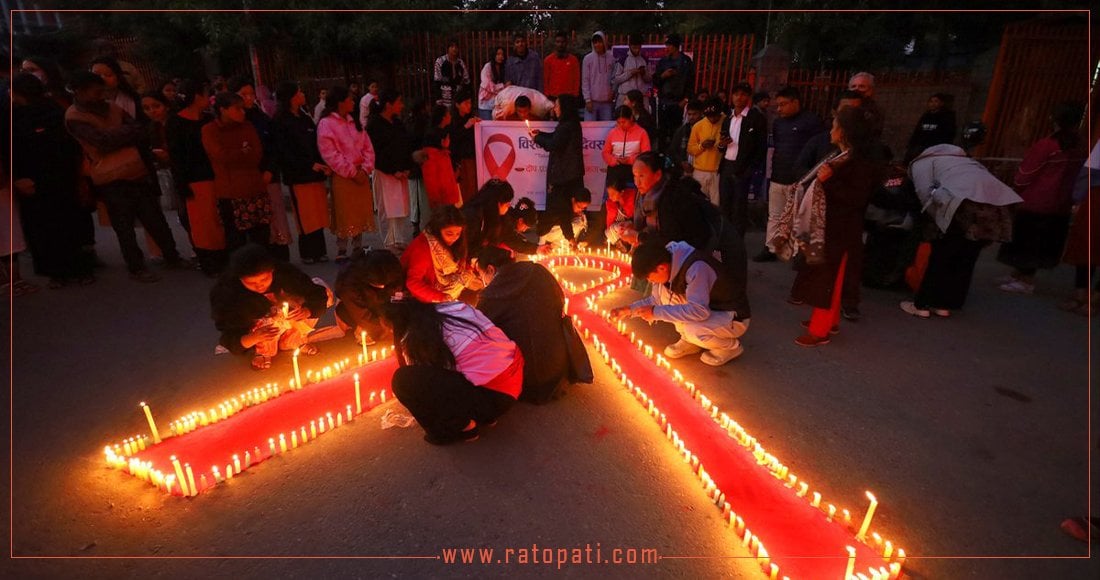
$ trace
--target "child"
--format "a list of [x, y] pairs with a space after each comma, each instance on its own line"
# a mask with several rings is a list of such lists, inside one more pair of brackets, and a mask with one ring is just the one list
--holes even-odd
[[405, 273], [398, 258], [387, 250], [370, 250], [353, 257], [349, 265], [338, 274], [335, 285], [335, 294], [340, 300], [335, 312], [337, 325], [343, 330], [352, 330], [357, 341], [363, 340], [364, 332], [366, 345], [372, 344], [390, 330], [381, 323], [383, 307], [395, 293], [405, 290]]
[[635, 248], [632, 260], [633, 276], [648, 279], [652, 286], [652, 295], [629, 306], [612, 309], [612, 318], [640, 317], [648, 322], [663, 321], [672, 323], [681, 336], [680, 340], [664, 348], [664, 355], [672, 360], [705, 350], [699, 359], [704, 363], [713, 366], [720, 366], [740, 356], [744, 350], [738, 339], [748, 329], [749, 319], [739, 320], [731, 307], [734, 291], [734, 282], [720, 262], [683, 242], [670, 242], [666, 246], [650, 241]]
[[[429, 206], [433, 211], [441, 206], [446, 205], [462, 206], [462, 198], [452, 160], [450, 149], [450, 137], [448, 132], [437, 130], [432, 130], [425, 137], [423, 152], [424, 159], [421, 169], [424, 187], [428, 201]], [[425, 224], [429, 221], [430, 217], [422, 220]]]
[[[635, 204], [637, 197], [637, 190], [625, 176], [619, 176], [612, 180], [607, 187], [608, 198], [606, 202], [606, 228], [605, 235], [607, 240], [612, 246], [624, 251], [628, 249], [627, 243], [623, 238], [623, 234], [634, 231]], [[632, 235], [627, 234], [627, 238], [636, 238], [636, 234]]]
[[425, 441], [437, 445], [477, 439], [480, 425], [492, 426], [514, 403], [522, 391], [524, 359], [517, 345], [479, 311], [461, 301], [432, 304], [397, 297], [385, 307], [385, 318], [393, 327], [395, 352], [400, 368], [393, 374], [392, 392], [426, 430]]
[[[585, 212], [591, 203], [592, 195], [589, 190], [582, 188], [575, 191], [572, 196], [572, 218], [573, 238], [582, 247], [588, 244], [583, 241], [588, 229], [587, 218]], [[559, 244], [566, 239], [559, 225], [555, 225], [539, 238], [539, 244]]]

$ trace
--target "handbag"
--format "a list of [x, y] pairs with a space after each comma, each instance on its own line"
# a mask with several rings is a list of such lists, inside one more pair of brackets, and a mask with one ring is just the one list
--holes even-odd
[[567, 351], [569, 367], [568, 379], [572, 383], [582, 383], [591, 384], [594, 379], [593, 370], [585, 346], [570, 317], [565, 315], [561, 319], [561, 325]]

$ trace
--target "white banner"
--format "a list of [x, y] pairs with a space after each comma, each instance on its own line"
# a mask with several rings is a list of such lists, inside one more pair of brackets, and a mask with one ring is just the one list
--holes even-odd
[[[510, 183], [515, 190], [516, 198], [528, 197], [534, 200], [538, 209], [545, 209], [547, 168], [549, 153], [534, 143], [529, 135], [527, 125], [521, 121], [483, 121], [475, 125], [475, 144], [478, 187], [494, 177], [502, 178]], [[584, 185], [592, 193], [593, 201], [589, 211], [598, 211], [603, 202], [607, 168], [602, 158], [602, 151], [607, 133], [616, 125], [613, 121], [582, 122], [583, 151], [585, 170]], [[530, 128], [548, 132], [555, 130], [558, 122], [548, 121], [530, 121]]]

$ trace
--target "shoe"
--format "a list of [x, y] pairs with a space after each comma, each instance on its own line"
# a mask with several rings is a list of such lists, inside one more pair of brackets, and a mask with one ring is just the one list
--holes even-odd
[[160, 281], [160, 277], [147, 270], [144, 270], [130, 273], [129, 277], [133, 280], [143, 283], [154, 283]]
[[727, 349], [712, 349], [702, 353], [700, 360], [705, 364], [716, 367], [721, 366], [737, 358], [744, 353], [744, 348], [739, 341], [736, 347]]
[[171, 261], [165, 261], [164, 264], [165, 269], [174, 270], [190, 270], [195, 268], [196, 264], [190, 260], [182, 257]]
[[461, 433], [445, 438], [436, 437], [425, 433], [424, 440], [432, 445], [443, 446], [460, 442], [469, 442], [476, 441], [479, 437], [479, 432], [477, 427], [474, 428], [460, 432]]
[[831, 341], [828, 337], [818, 337], [808, 333], [798, 337], [794, 341], [796, 345], [807, 347], [814, 347], [827, 344]]
[[1014, 280], [1014, 281], [1003, 284], [999, 286], [999, 289], [1004, 292], [1029, 295], [1034, 293], [1035, 288], [1034, 284], [1025, 282], [1021, 280]]
[[932, 316], [930, 310], [920, 308], [916, 307], [914, 302], [910, 301], [902, 301], [899, 305], [902, 311], [906, 312], [908, 314], [924, 319], [928, 319]]
[[790, 295], [786, 300], [787, 303], [792, 305], [799, 306], [804, 305], [805, 301], [796, 298]]
[[841, 312], [842, 317], [850, 321], [855, 322], [859, 321], [861, 317], [861, 313], [858, 307], [852, 307], [848, 308], [842, 307]]
[[930, 309], [933, 314], [939, 317], [946, 318], [951, 317], [951, 311], [947, 309], [938, 309], [934, 308]]
[[335, 259], [335, 263], [339, 265], [342, 264], [346, 263], [350, 260], [349, 259], [347, 255], [342, 253], [337, 255]]
[[758, 263], [767, 262], [773, 262], [778, 260], [777, 256], [766, 248], [758, 254], [752, 258], [753, 261]]
[[323, 255], [319, 257], [316, 261], [322, 263], [326, 263], [330, 260], [328, 256], [327, 255]]
[[[829, 332], [830, 335], [835, 335], [839, 333], [839, 325], [834, 325]], [[810, 320], [805, 320], [800, 323], [803, 327], [808, 329], [810, 325]]]
[[693, 354], [701, 352], [702, 348], [685, 340], [681, 339], [676, 342], [665, 347], [664, 352], [664, 356], [671, 359], [678, 359]]

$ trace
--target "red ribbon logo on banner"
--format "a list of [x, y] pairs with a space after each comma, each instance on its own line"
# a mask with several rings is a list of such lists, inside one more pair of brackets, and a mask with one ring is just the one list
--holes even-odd
[[[491, 178], [506, 180], [516, 160], [516, 154], [515, 147], [511, 139], [507, 136], [503, 134], [494, 134], [486, 140], [483, 151], [483, 157], [485, 161], [485, 166]], [[490, 145], [496, 143], [503, 143], [508, 145], [509, 151], [503, 163], [499, 164], [496, 161], [490, 150]]]

